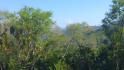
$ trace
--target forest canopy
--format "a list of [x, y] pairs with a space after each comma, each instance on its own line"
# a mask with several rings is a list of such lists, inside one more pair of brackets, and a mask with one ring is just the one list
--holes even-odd
[[106, 13], [105, 18], [101, 19], [103, 23], [102, 26], [93, 26], [87, 25], [89, 24], [85, 22], [69, 24], [65, 29], [60, 28], [55, 22], [52, 17], [52, 13], [49, 11], [45, 11], [31, 7], [26, 6], [18, 11], [19, 12], [14, 12], [14, 13], [6, 11], [0, 11], [0, 70], [124, 70], [124, 55], [123, 57], [124, 51], [124, 1], [122, 0], [113, 0], [111, 6], [110, 11]]

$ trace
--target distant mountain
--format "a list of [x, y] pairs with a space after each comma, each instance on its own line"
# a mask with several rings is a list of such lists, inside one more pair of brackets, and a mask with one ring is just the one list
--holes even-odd
[[101, 26], [91, 26], [92, 28], [96, 30], [101, 29]]

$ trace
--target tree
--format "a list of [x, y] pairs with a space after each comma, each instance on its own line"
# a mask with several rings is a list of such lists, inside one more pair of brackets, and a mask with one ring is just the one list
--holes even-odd
[[[8, 30], [7, 31], [10, 31], [10, 33], [6, 32], [6, 31], [6, 28], [4, 33], [3, 31], [2, 39], [3, 37], [2, 42], [2, 47], [4, 47], [4, 51], [3, 53], [8, 57], [4, 57], [9, 59], [4, 60], [7, 62], [1, 61], [7, 66], [9, 66], [7, 67], [13, 70], [16, 70], [16, 68], [25, 69], [34, 69], [36, 65], [34, 64], [38, 61], [37, 60], [41, 59], [42, 53], [40, 56], [39, 54], [43, 51], [40, 51], [42, 46], [44, 46], [38, 42], [42, 42], [42, 35], [43, 35], [50, 31], [49, 30], [53, 22], [51, 18], [51, 13], [49, 12], [41, 11], [40, 9], [36, 9], [29, 7], [23, 7], [25, 8], [21, 9], [18, 13], [8, 17], [7, 15], [3, 16], [3, 15], [1, 16], [5, 17], [5, 21], [2, 23], [6, 24], [4, 25], [9, 24], [8, 26]], [[9, 57], [6, 53], [6, 47], [8, 51], [9, 49], [9, 52], [12, 52], [10, 56]], [[14, 46], [11, 42], [11, 38], [12, 38], [12, 42], [13, 41], [15, 45]], [[10, 19], [9, 17], [10, 17], [12, 18]], [[0, 67], [3, 68], [3, 67], [4, 66]], [[11, 44], [13, 45], [10, 45]]]
[[112, 7], [109, 13], [107, 13], [105, 18], [103, 20], [103, 24], [104, 22], [103, 27], [103, 28], [107, 37], [108, 37], [111, 42], [111, 47], [113, 47], [113, 57], [114, 55], [113, 60], [115, 57], [116, 61], [115, 59], [116, 66], [116, 70], [118, 70], [122, 69], [121, 64], [120, 66], [121, 61], [120, 63], [120, 57], [122, 56], [118, 56], [122, 54], [118, 53], [121, 51], [119, 51], [120, 49], [118, 48], [122, 47], [123, 31], [124, 25], [123, 27], [124, 23], [123, 25], [123, 18], [122, 20], [123, 16], [124, 10], [123, 6], [124, 8], [124, 4], [123, 0], [113, 0], [113, 5], [110, 7]]
[[95, 32], [94, 34], [95, 29], [93, 29], [93, 28], [89, 26], [84, 22], [85, 23], [80, 23], [72, 24], [68, 26], [67, 25], [66, 32], [67, 37], [71, 38], [70, 39], [70, 45], [69, 45], [71, 49], [74, 48], [72, 53], [71, 51], [70, 53], [70, 49], [65, 58], [67, 63], [71, 65], [69, 66], [71, 66], [73, 70], [77, 69], [78, 70], [83, 70], [81, 69], [86, 70], [90, 70], [94, 67], [92, 67], [94, 58], [94, 54], [93, 49], [94, 48], [97, 46], [97, 43], [95, 35], [94, 36]]

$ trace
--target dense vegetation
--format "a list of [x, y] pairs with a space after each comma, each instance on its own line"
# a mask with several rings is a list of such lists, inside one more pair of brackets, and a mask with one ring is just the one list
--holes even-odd
[[26, 7], [22, 8], [19, 12], [15, 13], [13, 13], [2, 11], [0, 13], [0, 70], [124, 70], [124, 18], [124, 1], [122, 0], [113, 0], [113, 4], [111, 6], [110, 12], [108, 12], [103, 20], [103, 25], [98, 27], [94, 26], [90, 26], [85, 22], [73, 24], [68, 25], [65, 29], [60, 29], [52, 19], [52, 13], [48, 11], [43, 11], [39, 9], [35, 9], [30, 7]]

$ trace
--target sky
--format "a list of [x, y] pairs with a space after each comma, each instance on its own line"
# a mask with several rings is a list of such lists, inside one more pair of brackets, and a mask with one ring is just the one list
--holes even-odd
[[111, 0], [0, 0], [0, 10], [11, 11], [9, 12], [14, 12], [18, 11], [25, 6], [29, 6], [34, 8], [38, 8], [45, 11], [51, 11], [53, 13], [52, 17], [55, 22], [56, 20], [57, 25], [58, 25], [63, 28], [67, 26], [69, 24], [77, 22], [87, 22], [89, 25], [94, 26], [98, 26], [102, 24], [101, 21], [105, 16], [105, 14], [110, 8]]

